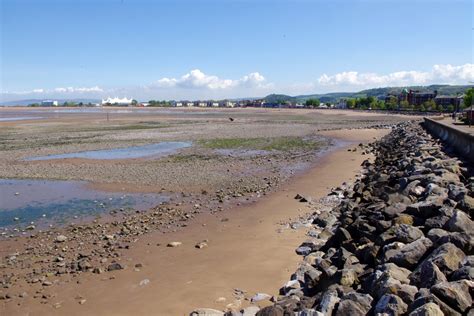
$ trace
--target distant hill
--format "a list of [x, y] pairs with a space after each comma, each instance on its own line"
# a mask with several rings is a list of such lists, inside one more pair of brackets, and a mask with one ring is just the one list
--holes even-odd
[[372, 96], [380, 98], [384, 98], [389, 93], [399, 94], [404, 88], [408, 89], [424, 91], [432, 91], [437, 90], [439, 95], [451, 95], [462, 94], [473, 85], [431, 85], [429, 86], [419, 86], [397, 87], [389, 87], [368, 89], [357, 92], [339, 92], [320, 94], [318, 94], [292, 96], [281, 94], [272, 94], [265, 97], [266, 102], [272, 103], [285, 102], [289, 101], [292, 102], [299, 102], [303, 103], [307, 100], [312, 98], [317, 99], [324, 103], [330, 102], [331, 103], [336, 102], [342, 98], [352, 98]]
[[[40, 103], [47, 99], [25, 99], [23, 100], [8, 101], [2, 102], [1, 101], [0, 106], [26, 106], [35, 103]], [[59, 104], [63, 104], [65, 102], [72, 102], [79, 103], [81, 102], [85, 104], [90, 103], [99, 103], [102, 101], [98, 99], [87, 99], [83, 98], [85, 99], [52, 99], [58, 101]]]

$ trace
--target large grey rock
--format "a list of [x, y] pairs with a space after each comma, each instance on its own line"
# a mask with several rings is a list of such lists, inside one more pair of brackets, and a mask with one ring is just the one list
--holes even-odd
[[473, 282], [464, 280], [459, 281], [449, 282], [443, 282], [435, 285], [431, 288], [431, 292], [435, 295], [440, 299], [458, 311], [463, 312], [467, 311], [472, 305], [472, 298], [469, 291], [470, 287], [474, 286]]
[[325, 315], [331, 315], [334, 310], [337, 303], [339, 303], [340, 299], [338, 296], [337, 291], [333, 290], [328, 290], [323, 294], [318, 310], [324, 314]]
[[408, 305], [404, 303], [402, 299], [396, 295], [390, 294], [386, 294], [380, 298], [375, 307], [373, 312], [378, 313], [392, 315], [401, 315], [405, 313], [408, 309]]
[[198, 308], [200, 309], [195, 309], [194, 311], [190, 313], [190, 316], [224, 316], [224, 312], [218, 310], [207, 308]]
[[419, 229], [413, 226], [404, 224], [400, 224], [396, 230], [395, 234], [396, 236], [396, 240], [405, 243], [410, 243], [419, 239], [424, 236], [423, 232]]
[[447, 243], [442, 245], [433, 251], [425, 260], [430, 260], [438, 266], [443, 273], [450, 272], [454, 271], [460, 268], [462, 262], [466, 257], [463, 251], [451, 243]]
[[440, 270], [437, 265], [430, 261], [424, 261], [420, 266], [420, 277], [414, 280], [414, 284], [415, 282], [418, 287], [426, 288], [430, 288], [434, 285], [438, 283], [447, 281], [446, 277]]
[[268, 306], [263, 308], [258, 312], [257, 312], [256, 316], [284, 316], [284, 312], [283, 308], [277, 305], [273, 306]]
[[429, 249], [432, 245], [432, 242], [427, 238], [423, 237], [413, 242], [405, 245], [399, 250], [401, 251], [389, 260], [393, 262], [402, 267], [411, 268], [417, 265], [421, 259]]
[[467, 214], [459, 210], [455, 210], [454, 214], [448, 222], [446, 223], [445, 228], [450, 231], [461, 232], [463, 232], [469, 235], [473, 235], [474, 233], [474, 223], [469, 217]]
[[430, 302], [423, 305], [419, 307], [410, 313], [409, 316], [444, 316], [444, 313], [443, 313], [438, 305]]

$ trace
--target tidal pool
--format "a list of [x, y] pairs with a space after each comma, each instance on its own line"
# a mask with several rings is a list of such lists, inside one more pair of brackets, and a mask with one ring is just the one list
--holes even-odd
[[28, 116], [18, 116], [14, 117], [0, 117], [0, 122], [6, 121], [4, 122], [11, 121], [30, 120], [42, 119], [44, 117]]
[[0, 179], [0, 227], [17, 226], [27, 226], [33, 221], [38, 228], [48, 224], [66, 224], [73, 219], [90, 218], [112, 210], [125, 209], [146, 210], [170, 199], [166, 195], [150, 193], [137, 193], [105, 192], [92, 189], [87, 186], [87, 182], [76, 181], [28, 180], [6, 179]]
[[74, 158], [97, 159], [101, 160], [124, 159], [140, 158], [153, 156], [157, 157], [161, 157], [173, 154], [174, 153], [183, 148], [189, 147], [193, 144], [190, 142], [161, 142], [155, 144], [139, 146], [134, 146], [123, 148], [87, 151], [63, 154], [42, 156], [36, 157], [31, 157], [25, 160], [32, 161], [57, 159]]

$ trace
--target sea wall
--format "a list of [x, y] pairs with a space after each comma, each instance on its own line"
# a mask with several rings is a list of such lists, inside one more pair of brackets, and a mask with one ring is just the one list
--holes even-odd
[[433, 135], [438, 138], [439, 138], [451, 146], [460, 154], [470, 161], [474, 163], [474, 136], [459, 129], [444, 124], [440, 121], [434, 120], [429, 118], [425, 118], [423, 124], [426, 129]]

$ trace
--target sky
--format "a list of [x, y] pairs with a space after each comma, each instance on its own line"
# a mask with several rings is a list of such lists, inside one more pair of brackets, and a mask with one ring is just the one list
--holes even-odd
[[324, 1], [280, 0], [271, 1], [229, 0], [212, 1], [190, 0], [161, 1], [129, 0], [0, 0], [1, 45], [0, 50], [0, 102], [23, 99], [130, 97], [139, 100], [236, 98], [264, 96], [272, 92], [294, 95], [343, 91], [356, 91], [374, 87], [440, 84], [468, 84], [474, 82], [473, 39], [473, 2], [453, 0], [372, 0], [358, 1], [328, 0]]

